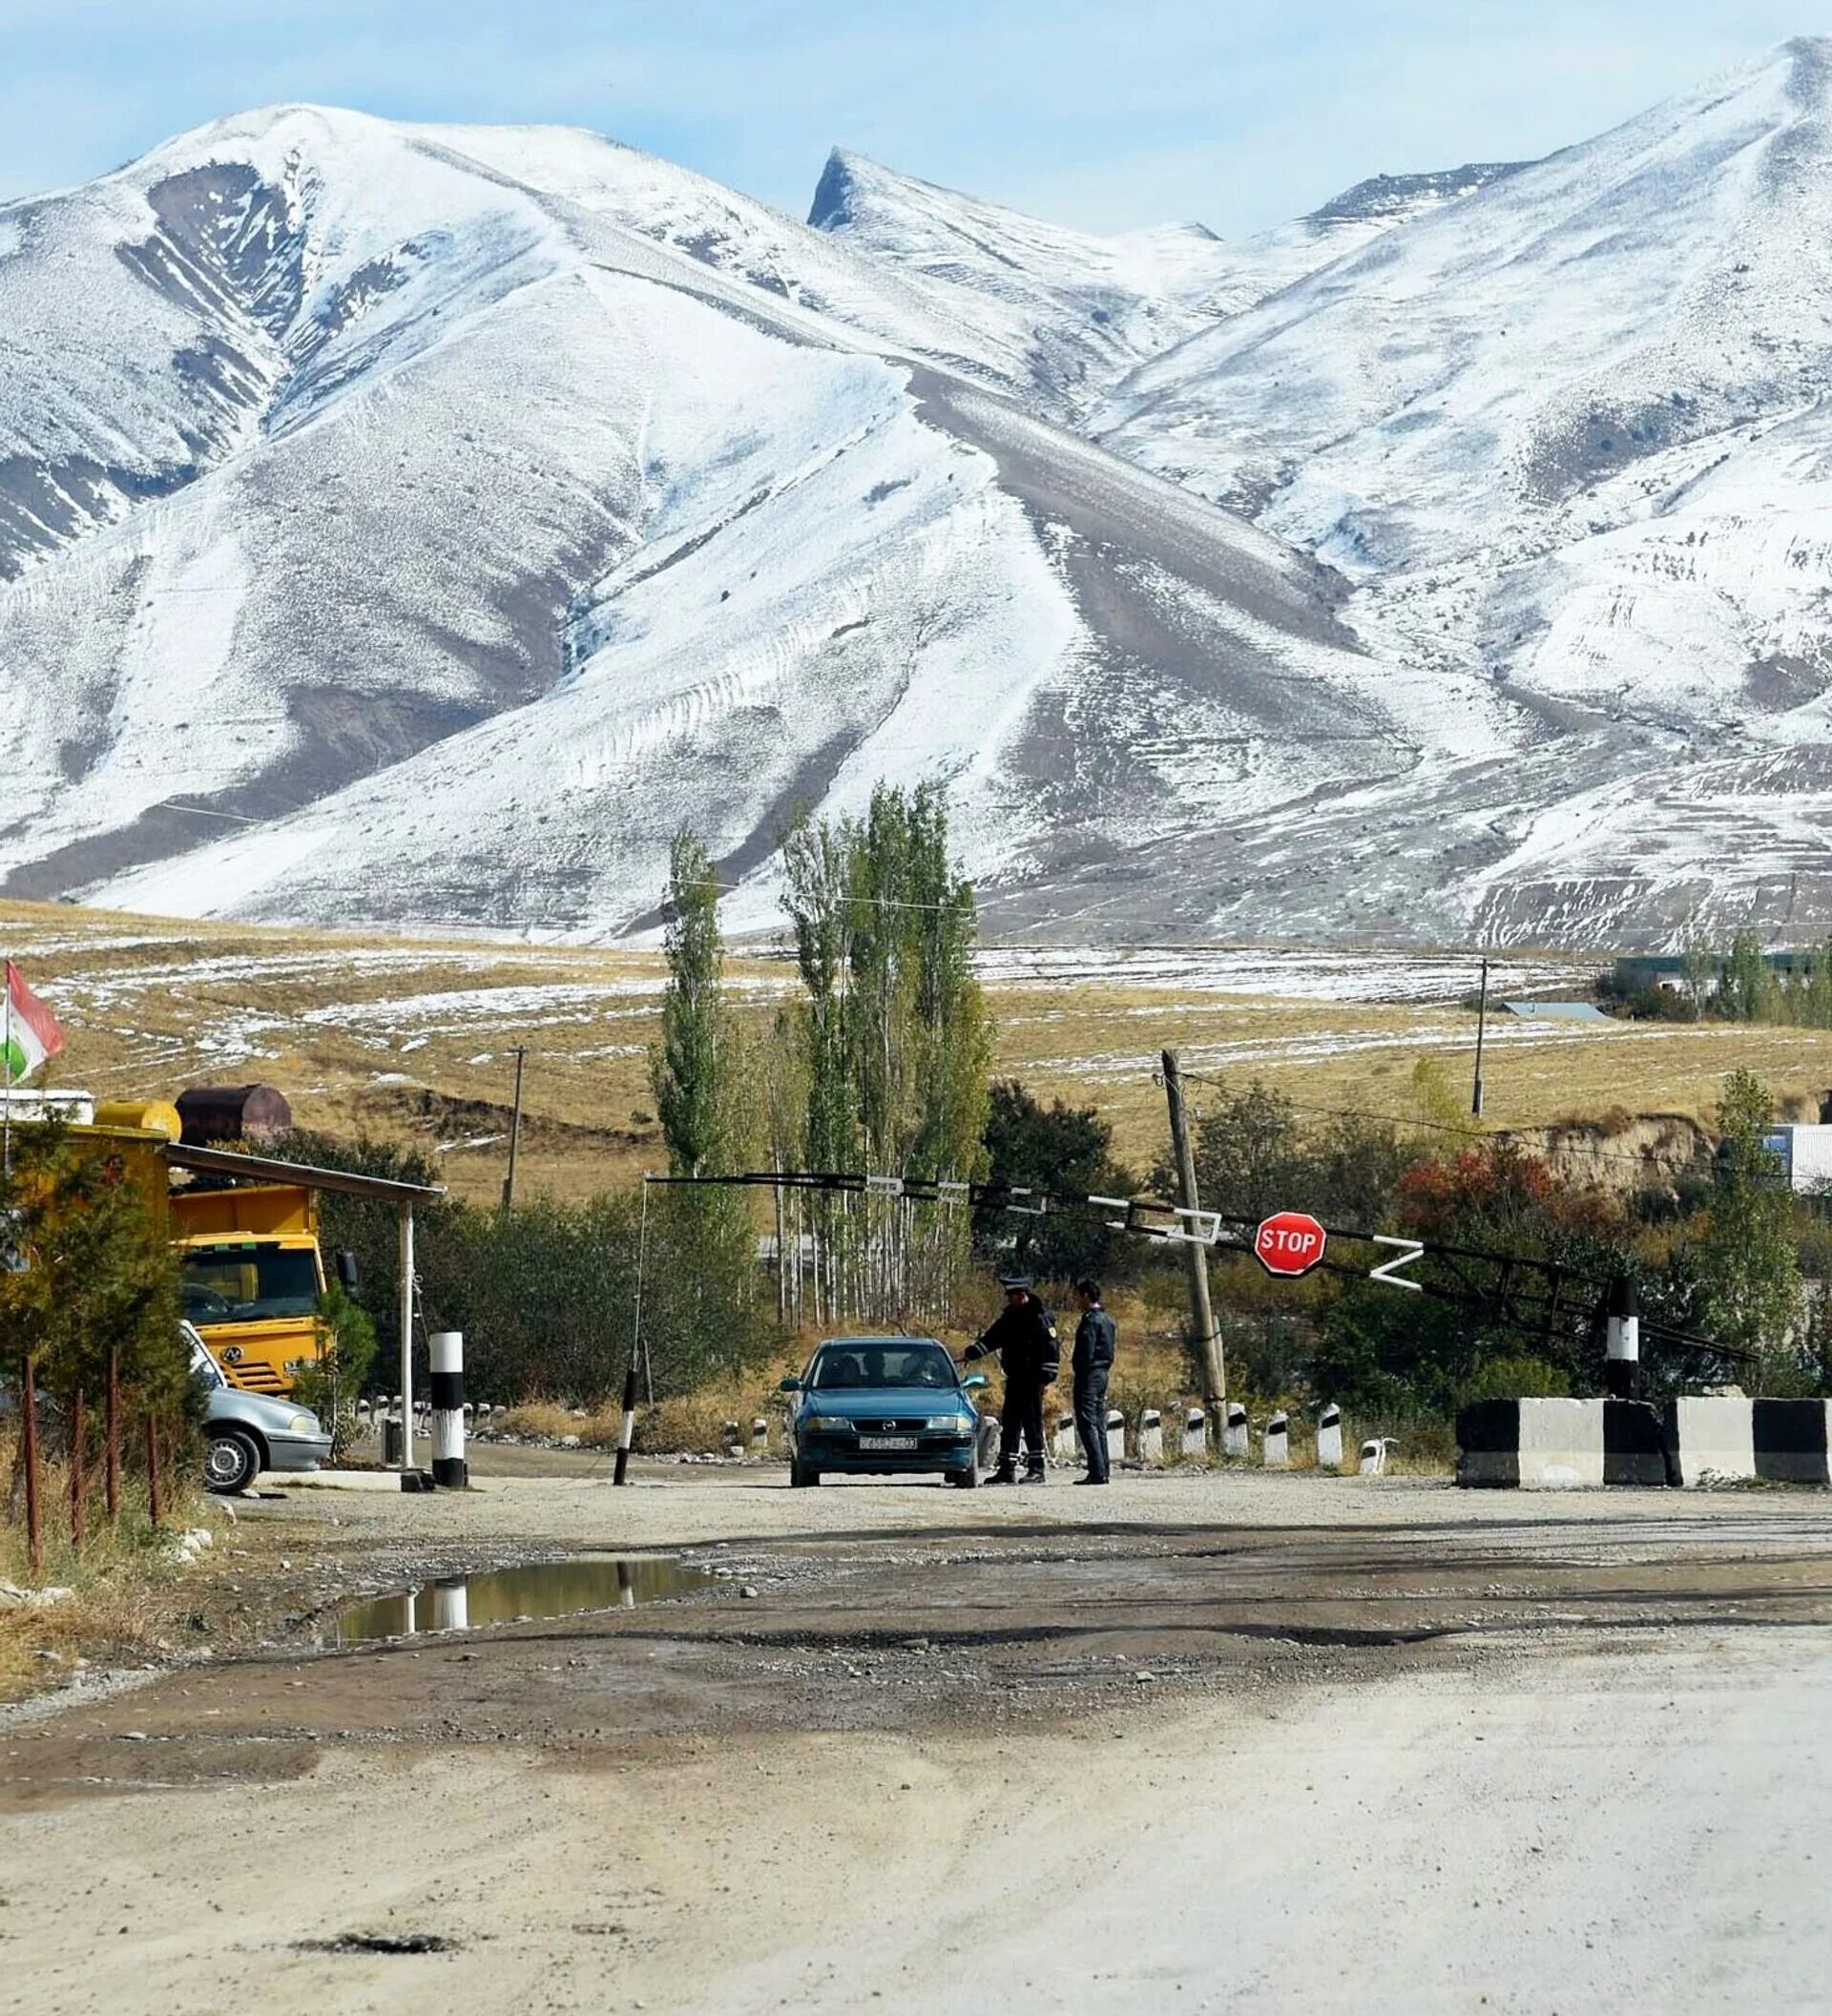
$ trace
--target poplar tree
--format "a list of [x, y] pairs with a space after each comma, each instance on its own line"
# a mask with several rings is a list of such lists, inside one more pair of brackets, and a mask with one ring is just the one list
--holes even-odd
[[721, 1173], [733, 1143], [734, 1055], [739, 1040], [721, 988], [723, 953], [714, 867], [700, 841], [684, 830], [672, 842], [665, 950], [670, 973], [662, 1003], [662, 1036], [651, 1054], [651, 1074], [660, 1127], [669, 1151], [671, 1174], [688, 1175]]
[[[820, 1171], [864, 1170], [873, 1174], [965, 1182], [980, 1173], [988, 1097], [990, 1031], [970, 960], [978, 930], [973, 892], [949, 860], [945, 801], [933, 786], [908, 793], [881, 785], [863, 821], [800, 824], [785, 848], [786, 905], [806, 996], [802, 1021], [806, 1105], [802, 1165]], [[818, 1209], [829, 1308], [887, 1318], [947, 1301], [969, 1241], [965, 1211], [899, 1199], [827, 1199]]]
[[[673, 1175], [725, 1175], [740, 1170], [750, 1144], [744, 1038], [723, 987], [723, 951], [714, 864], [698, 839], [683, 829], [671, 844], [668, 925], [664, 942], [670, 975], [663, 996], [661, 1038], [651, 1052], [651, 1078]], [[710, 1187], [663, 1192], [656, 1213], [658, 1239], [693, 1257], [670, 1329], [680, 1334], [662, 1340], [676, 1354], [697, 1348], [691, 1341], [718, 1336], [728, 1369], [738, 1371], [753, 1346], [754, 1234], [742, 1191]]]

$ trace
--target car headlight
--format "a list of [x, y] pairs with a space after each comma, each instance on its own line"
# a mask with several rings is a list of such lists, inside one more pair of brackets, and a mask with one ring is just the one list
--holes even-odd
[[944, 1431], [965, 1434], [971, 1432], [975, 1424], [975, 1417], [960, 1414], [948, 1414], [928, 1417], [924, 1424], [926, 1429], [932, 1431]]
[[289, 1417], [286, 1425], [286, 1432], [301, 1435], [315, 1435], [319, 1432], [319, 1424], [315, 1417], [308, 1413], [300, 1413]]
[[844, 1431], [855, 1425], [848, 1417], [818, 1414], [807, 1417], [803, 1424], [814, 1431]]

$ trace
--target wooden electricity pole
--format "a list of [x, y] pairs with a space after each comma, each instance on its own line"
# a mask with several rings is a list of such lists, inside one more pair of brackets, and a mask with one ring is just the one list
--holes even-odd
[[1481, 962], [1479, 991], [1478, 1023], [1472, 1091], [1472, 1114], [1479, 1118], [1483, 1114], [1484, 1099], [1483, 1067], [1488, 974], [1488, 962], [1485, 956]]
[[[1205, 1384], [1205, 1406], [1210, 1415], [1217, 1447], [1220, 1447], [1221, 1404], [1226, 1396], [1223, 1347], [1214, 1320], [1204, 1246], [1193, 1239], [1184, 1245], [1191, 1304], [1192, 1325]], [[1188, 1212], [1199, 1208], [1193, 1151], [1185, 1113], [1180, 1066], [1176, 1050], [1163, 1050], [1162, 1065], [1177, 1185], [1177, 1203]]]
[[517, 1046], [513, 1051], [516, 1063], [512, 1115], [508, 1168], [502, 1190], [501, 1209], [506, 1213], [512, 1209], [522, 1113], [526, 1048]]

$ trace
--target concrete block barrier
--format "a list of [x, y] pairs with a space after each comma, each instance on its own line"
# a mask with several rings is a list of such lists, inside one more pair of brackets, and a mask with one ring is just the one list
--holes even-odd
[[1668, 1468], [1662, 1420], [1652, 1403], [1617, 1400], [1530, 1399], [1479, 1402], [1462, 1410], [1457, 1417], [1458, 1485], [1472, 1487], [1569, 1488], [1602, 1486], [1665, 1486]]
[[1208, 1426], [1206, 1413], [1198, 1407], [1191, 1407], [1185, 1410], [1181, 1440], [1182, 1454], [1187, 1458], [1201, 1458], [1207, 1455]]
[[1138, 1440], [1138, 1456], [1140, 1461], [1147, 1464], [1161, 1464], [1164, 1460], [1164, 1439], [1160, 1410], [1147, 1409], [1142, 1415]]
[[1832, 1481], [1831, 1403], [1816, 1400], [1682, 1398], [1665, 1403], [1663, 1423], [1670, 1483], [1681, 1486], [1760, 1480], [1826, 1487]]
[[1316, 1443], [1316, 1461], [1321, 1467], [1339, 1467], [1343, 1462], [1343, 1450], [1341, 1410], [1334, 1403], [1323, 1405], [1319, 1416]]
[[1240, 1403], [1229, 1403], [1225, 1405], [1222, 1449], [1222, 1456], [1245, 1461], [1249, 1455], [1249, 1431], [1247, 1409]]
[[1289, 1463], [1289, 1436], [1288, 1416], [1281, 1411], [1271, 1416], [1264, 1430], [1261, 1454], [1262, 1467], [1286, 1467]]
[[1115, 1463], [1124, 1459], [1124, 1416], [1118, 1409], [1110, 1409], [1107, 1416], [1107, 1443], [1109, 1463]]

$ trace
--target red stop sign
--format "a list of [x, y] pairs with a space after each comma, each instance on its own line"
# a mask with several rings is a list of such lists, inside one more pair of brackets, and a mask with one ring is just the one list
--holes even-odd
[[1293, 1278], [1303, 1275], [1322, 1259], [1325, 1246], [1325, 1230], [1317, 1219], [1306, 1214], [1288, 1211], [1273, 1215], [1260, 1224], [1255, 1237], [1254, 1251], [1261, 1265], [1272, 1276]]

